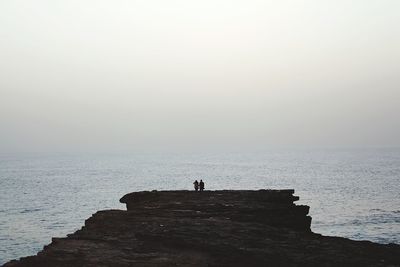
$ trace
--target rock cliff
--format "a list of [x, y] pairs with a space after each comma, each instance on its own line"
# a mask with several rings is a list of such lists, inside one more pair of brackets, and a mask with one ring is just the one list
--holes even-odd
[[32, 266], [161, 266], [400, 266], [400, 246], [392, 244], [388, 245], [377, 244], [366, 241], [354, 241], [343, 238], [321, 236], [310, 231], [311, 217], [307, 216], [310, 207], [293, 204], [299, 198], [293, 196], [294, 190], [260, 190], [258, 191], [206, 191], [202, 192], [180, 191], [165, 191], [137, 192], [125, 195], [120, 201], [127, 204], [127, 211], [117, 210], [99, 211], [86, 221], [83, 228], [65, 238], [53, 238], [52, 242], [36, 255], [9, 262], [3, 267]]

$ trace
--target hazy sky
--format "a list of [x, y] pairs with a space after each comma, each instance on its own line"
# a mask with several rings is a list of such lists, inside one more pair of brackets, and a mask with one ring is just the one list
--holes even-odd
[[217, 146], [262, 148], [275, 147], [341, 147], [400, 146], [400, 0], [314, 0], [236, 1], [230, 0], [170, 1], [40, 0], [33, 1], [1, 0], [0, 5], [0, 152], [31, 151], [102, 150], [132, 150], [158, 148], [175, 149], [188, 146], [208, 148]]

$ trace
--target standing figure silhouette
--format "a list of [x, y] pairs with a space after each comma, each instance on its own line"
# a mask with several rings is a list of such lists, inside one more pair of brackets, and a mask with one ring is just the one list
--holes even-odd
[[194, 184], [194, 188], [196, 192], [199, 190], [199, 184], [197, 180], [195, 180], [193, 184]]
[[204, 191], [205, 185], [203, 181], [201, 179], [199, 184], [200, 188], [200, 191]]

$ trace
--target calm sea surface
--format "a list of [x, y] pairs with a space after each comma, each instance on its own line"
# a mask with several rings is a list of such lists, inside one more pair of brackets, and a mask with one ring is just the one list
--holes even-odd
[[294, 188], [301, 200], [297, 203], [309, 205], [312, 218], [312, 231], [323, 234], [346, 237], [358, 240], [369, 240], [381, 243], [400, 243], [400, 149], [381, 150], [327, 151], [288, 151], [253, 153], [177, 154], [139, 154], [83, 156], [18, 156], [4, 155], [0, 156], [0, 264], [12, 259], [35, 254], [51, 241], [51, 237], [62, 237], [79, 229], [87, 218], [98, 210], [115, 208], [124, 209], [124, 205], [119, 203], [119, 198], [132, 191], [151, 190], [192, 189], [193, 179], [203, 179], [206, 183], [206, 190], [231, 189]]

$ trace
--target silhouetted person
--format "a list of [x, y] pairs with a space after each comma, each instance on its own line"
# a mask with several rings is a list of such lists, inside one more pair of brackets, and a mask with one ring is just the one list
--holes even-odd
[[199, 184], [200, 188], [200, 191], [203, 191], [205, 187], [205, 185], [203, 181], [201, 179]]
[[194, 184], [194, 188], [196, 192], [199, 190], [199, 184], [197, 180], [195, 180], [193, 184]]

